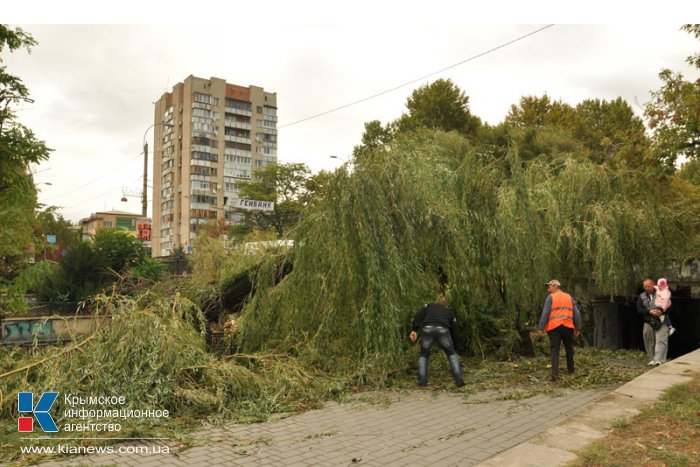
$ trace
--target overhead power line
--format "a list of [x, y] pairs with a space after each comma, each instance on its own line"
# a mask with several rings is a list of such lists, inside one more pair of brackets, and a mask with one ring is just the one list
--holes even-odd
[[283, 125], [278, 126], [278, 129], [285, 128], [341, 110], [370, 100], [392, 92], [430, 77], [461, 65], [494, 52], [554, 26], [554, 24], [549, 24], [529, 33], [518, 37], [510, 41], [463, 60], [459, 62], [394, 87], [378, 93], [347, 104]]
[[69, 194], [82, 189], [95, 182], [109, 175], [113, 175], [114, 171], [130, 163], [137, 158], [142, 156], [143, 152], [142, 154], [135, 156], [132, 158], [119, 165], [114, 167], [108, 171], [89, 181], [75, 188], [59, 194], [52, 196], [59, 197], [64, 195]]

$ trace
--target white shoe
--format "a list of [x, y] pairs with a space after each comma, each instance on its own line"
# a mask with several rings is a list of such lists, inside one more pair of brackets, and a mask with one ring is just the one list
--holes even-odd
[[652, 360], [647, 364], [650, 366], [656, 366], [657, 364], [658, 363], [654, 360]]
[[669, 327], [669, 334], [668, 332], [669, 336], [670, 336], [674, 334], [676, 330], [674, 327]]

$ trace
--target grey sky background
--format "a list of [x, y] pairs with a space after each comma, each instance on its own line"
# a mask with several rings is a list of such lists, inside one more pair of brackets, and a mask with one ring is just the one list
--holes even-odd
[[[413, 89], [441, 78], [449, 78], [469, 96], [471, 112], [491, 124], [500, 123], [512, 105], [525, 95], [547, 95], [573, 105], [587, 98], [612, 99], [623, 96], [640, 116], [650, 93], [661, 85], [657, 75], [663, 67], [682, 72], [689, 79], [699, 75], [685, 64], [686, 57], [700, 50], [699, 43], [676, 23], [657, 24], [557, 25], [487, 55], [373, 99], [327, 115], [291, 125], [295, 121], [371, 96], [470, 58], [540, 28], [545, 24], [424, 24], [358, 23], [333, 25], [267, 24], [230, 20], [228, 24], [166, 25], [36, 25], [16, 23], [40, 42], [29, 55], [24, 51], [3, 54], [4, 65], [28, 85], [34, 103], [18, 107], [18, 117], [54, 150], [49, 161], [35, 167], [35, 181], [53, 183], [40, 186], [39, 202], [60, 207], [65, 218], [76, 221], [102, 209], [140, 212], [140, 198], [130, 196], [127, 203], [120, 202], [123, 188], [138, 194], [142, 183], [144, 133], [154, 120], [153, 102], [190, 74], [205, 78], [214, 76], [242, 86], [256, 85], [277, 93], [279, 125], [278, 161], [306, 163], [313, 171], [334, 169], [343, 162], [330, 156], [347, 157], [362, 135], [364, 122], [377, 119], [385, 123], [400, 116]], [[152, 150], [153, 130], [146, 135]], [[152, 176], [152, 157], [149, 163], [149, 181]]]

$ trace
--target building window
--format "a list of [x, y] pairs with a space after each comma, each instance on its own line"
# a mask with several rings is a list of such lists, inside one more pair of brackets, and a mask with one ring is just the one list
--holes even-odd
[[191, 202], [196, 203], [208, 204], [212, 204], [216, 205], [217, 201], [217, 198], [212, 196], [202, 195], [192, 195], [191, 197], [190, 195]]
[[103, 223], [103, 227], [109, 228], [113, 227], [112, 221], [104, 221]]
[[215, 98], [210, 95], [196, 92], [195, 94], [194, 92], [194, 101], [212, 105], [217, 106], [219, 105], [219, 99]]
[[218, 162], [218, 155], [213, 153], [209, 153], [198, 151], [192, 151], [192, 159], [209, 161], [214, 162]]
[[231, 149], [237, 149], [245, 151], [251, 151], [251, 146], [250, 144], [234, 142], [230, 141], [225, 141], [225, 147]]
[[235, 109], [247, 111], [251, 111], [252, 109], [252, 104], [249, 102], [226, 98], [226, 106]]

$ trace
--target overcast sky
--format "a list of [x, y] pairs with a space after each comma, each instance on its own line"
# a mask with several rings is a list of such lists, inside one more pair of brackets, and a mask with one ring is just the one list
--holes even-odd
[[[688, 77], [697, 77], [697, 72], [686, 67], [685, 58], [700, 50], [700, 45], [692, 36], [679, 30], [680, 24], [555, 25], [508, 46], [426, 78], [430, 74], [459, 63], [545, 26], [541, 24], [519, 25], [490, 25], [352, 24], [330, 25], [275, 24], [250, 26], [251, 22], [231, 20], [228, 25], [202, 23], [197, 25], [33, 25], [16, 22], [39, 42], [29, 55], [25, 51], [3, 52], [4, 65], [27, 84], [34, 103], [21, 106], [17, 112], [21, 122], [28, 126], [54, 150], [49, 160], [34, 168], [40, 186], [39, 202], [60, 206], [64, 217], [76, 222], [94, 212], [114, 209], [140, 213], [140, 197], [128, 197], [128, 203], [119, 202], [124, 189], [136, 195], [141, 189], [143, 166], [142, 145], [146, 129], [154, 122], [153, 102], [191, 74], [202, 78], [217, 77], [241, 86], [256, 85], [277, 94], [279, 126], [278, 161], [306, 163], [313, 171], [336, 168], [343, 161], [329, 156], [347, 157], [360, 139], [365, 122], [376, 119], [385, 123], [401, 115], [407, 98], [415, 88], [441, 78], [449, 78], [469, 96], [471, 112], [491, 124], [501, 123], [509, 108], [524, 95], [547, 95], [573, 105], [585, 99], [625, 99], [639, 114], [651, 91], [659, 88], [658, 72], [664, 67], [683, 72]], [[419, 81], [353, 106], [296, 124], [300, 120], [380, 93], [422, 77]], [[152, 149], [152, 129], [146, 135]], [[149, 181], [153, 171], [149, 162]]]

